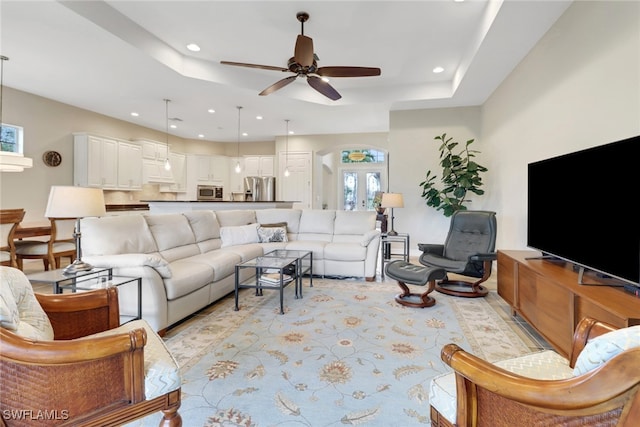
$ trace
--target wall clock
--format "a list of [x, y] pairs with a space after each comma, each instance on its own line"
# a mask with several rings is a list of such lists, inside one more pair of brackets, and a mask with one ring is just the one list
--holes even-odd
[[46, 151], [43, 155], [43, 160], [46, 165], [52, 167], [56, 167], [60, 165], [62, 160], [61, 154], [56, 151]]

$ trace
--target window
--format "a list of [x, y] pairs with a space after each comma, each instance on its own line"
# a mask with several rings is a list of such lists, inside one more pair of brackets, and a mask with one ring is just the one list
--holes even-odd
[[2, 123], [1, 128], [0, 138], [1, 146], [1, 151], [23, 154], [23, 127]]
[[373, 149], [366, 149], [362, 150], [342, 150], [341, 161], [343, 163], [385, 163], [385, 153], [381, 151]]

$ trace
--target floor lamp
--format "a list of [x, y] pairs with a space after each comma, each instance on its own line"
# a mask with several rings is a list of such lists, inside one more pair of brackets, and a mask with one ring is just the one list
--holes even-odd
[[391, 230], [387, 232], [387, 235], [392, 236], [397, 236], [398, 234], [394, 229], [394, 208], [400, 208], [404, 207], [403, 199], [403, 195], [400, 193], [383, 193], [381, 203], [381, 207], [387, 208], [391, 208]]
[[104, 198], [102, 189], [98, 188], [90, 188], [71, 186], [51, 186], [47, 207], [44, 215], [48, 218], [76, 218], [76, 223], [74, 234], [76, 249], [76, 259], [68, 266], [63, 271], [63, 273], [69, 275], [82, 271], [91, 270], [93, 267], [89, 264], [82, 261], [81, 256], [81, 242], [80, 221], [82, 217], [99, 216], [104, 216], [106, 212]]

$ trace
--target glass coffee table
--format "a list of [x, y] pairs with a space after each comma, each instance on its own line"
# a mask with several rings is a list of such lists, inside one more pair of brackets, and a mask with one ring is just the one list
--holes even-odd
[[[235, 311], [239, 310], [239, 289], [250, 288], [255, 289], [256, 295], [262, 295], [264, 289], [275, 289], [280, 291], [280, 313], [284, 315], [284, 290], [290, 283], [294, 283], [295, 293], [296, 299], [302, 298], [302, 274], [309, 273], [312, 277], [312, 253], [309, 251], [299, 251], [277, 250], [246, 261], [235, 266]], [[247, 268], [251, 268], [255, 269], [255, 280], [240, 283], [240, 271]]]

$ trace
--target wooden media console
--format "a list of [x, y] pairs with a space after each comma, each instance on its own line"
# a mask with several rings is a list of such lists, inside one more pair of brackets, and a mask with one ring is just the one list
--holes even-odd
[[528, 258], [541, 256], [537, 251], [498, 251], [497, 264], [497, 282], [498, 294], [511, 306], [512, 314], [520, 315], [550, 344], [563, 356], [568, 357], [571, 350], [572, 339], [576, 326], [583, 317], [589, 316], [620, 328], [640, 324], [640, 298], [627, 292], [621, 287], [606, 286], [605, 280], [589, 274], [587, 279], [597, 285], [582, 285], [578, 283], [578, 272], [574, 271], [571, 263]]

